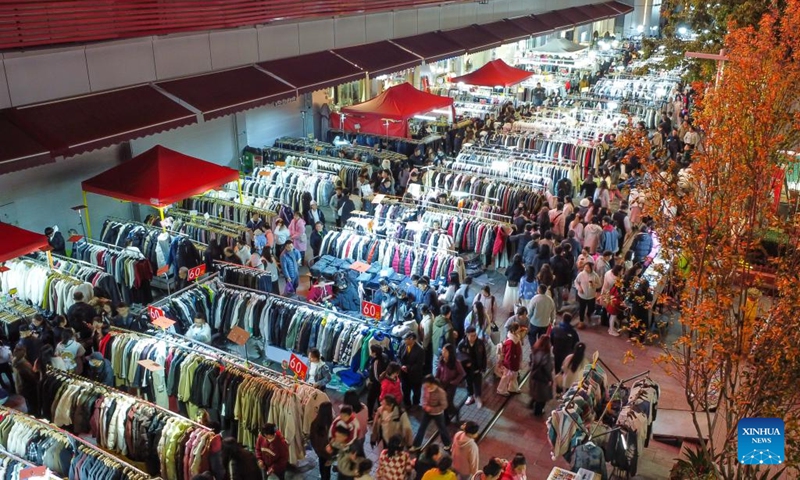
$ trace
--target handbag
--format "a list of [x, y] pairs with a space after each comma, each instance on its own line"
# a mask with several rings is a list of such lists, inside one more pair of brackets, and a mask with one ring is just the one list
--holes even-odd
[[295, 294], [295, 289], [292, 283], [293, 282], [286, 282], [284, 289], [284, 296], [291, 296]]

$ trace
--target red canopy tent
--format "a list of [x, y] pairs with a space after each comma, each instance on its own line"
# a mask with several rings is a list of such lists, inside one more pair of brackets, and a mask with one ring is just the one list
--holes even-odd
[[463, 83], [468, 85], [492, 87], [507, 87], [518, 84], [534, 74], [528, 71], [509, 66], [501, 59], [496, 59], [487, 63], [482, 67], [468, 74], [451, 79], [451, 83]]
[[9, 224], [0, 222], [0, 263], [23, 255], [37, 251], [48, 246], [48, 239], [45, 235], [22, 229]]
[[[239, 172], [234, 169], [221, 166], [156, 145], [152, 148], [130, 160], [82, 182], [84, 200], [86, 204], [86, 193], [90, 192], [114, 198], [154, 206], [163, 214], [164, 207], [194, 195], [199, 194], [225, 183], [239, 180]], [[87, 214], [87, 230], [91, 238], [91, 232]]]
[[341, 115], [332, 114], [331, 123], [333, 128], [346, 131], [386, 135], [388, 122], [388, 136], [401, 137], [408, 137], [408, 120], [416, 115], [428, 113], [438, 109], [447, 109], [452, 119], [453, 98], [435, 95], [418, 90], [408, 83], [404, 83], [388, 89], [376, 97], [368, 101], [340, 109], [345, 116], [344, 126], [341, 122]]

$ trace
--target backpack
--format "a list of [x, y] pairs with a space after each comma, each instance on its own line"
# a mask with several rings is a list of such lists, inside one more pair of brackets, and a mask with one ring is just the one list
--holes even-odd
[[497, 343], [495, 347], [495, 356], [496, 356], [494, 368], [495, 375], [499, 377], [503, 377], [503, 367], [504, 355], [503, 348], [504, 346], [502, 341]]

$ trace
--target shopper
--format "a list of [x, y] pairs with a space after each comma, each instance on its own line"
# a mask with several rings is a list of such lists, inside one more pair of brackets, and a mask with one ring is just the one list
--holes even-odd
[[266, 249], [262, 254], [261, 261], [265, 271], [269, 274], [270, 283], [268, 287], [268, 293], [279, 294], [279, 272], [278, 267], [271, 252]]
[[65, 241], [63, 236], [60, 231], [56, 228], [50, 227], [46, 227], [44, 233], [48, 238], [48, 243], [52, 249], [52, 253], [57, 255], [66, 256]]
[[572, 317], [569, 313], [565, 313], [562, 317], [561, 321], [553, 328], [550, 335], [553, 348], [554, 364], [557, 373], [560, 372], [565, 358], [572, 352], [579, 341], [578, 333], [571, 324]]
[[257, 459], [254, 454], [243, 447], [233, 438], [225, 438], [222, 443], [222, 455], [223, 465], [228, 479], [257, 479], [263, 475]]
[[579, 323], [578, 328], [584, 328], [588, 322], [591, 327], [592, 321], [592, 316], [595, 310], [596, 298], [602, 286], [602, 282], [600, 278], [594, 271], [594, 263], [590, 260], [583, 265], [583, 270], [577, 276], [574, 282], [574, 286], [577, 291], [577, 296], [579, 304]]
[[320, 351], [316, 348], [311, 348], [308, 353], [309, 363], [309, 368], [307, 376], [307, 381], [317, 388], [323, 391], [332, 378], [329, 366], [322, 360]]
[[310, 246], [312, 250], [312, 258], [316, 259], [320, 256], [323, 239], [326, 234], [324, 230], [324, 225], [322, 222], [318, 222], [314, 224], [314, 228], [311, 234], [310, 239]]
[[536, 278], [536, 273], [534, 268], [532, 265], [528, 265], [525, 270], [525, 274], [520, 281], [520, 291], [519, 296], [521, 305], [527, 305], [536, 294], [538, 289], [538, 282]]
[[[368, 367], [367, 387], [368, 393], [367, 397], [368, 421], [372, 421], [375, 410], [375, 406], [381, 397], [381, 387], [382, 377], [387, 368], [389, 363], [388, 358], [383, 351], [383, 347], [378, 344], [372, 344], [370, 348]], [[402, 394], [400, 396], [394, 398], [402, 398]]]
[[404, 404], [408, 407], [420, 405], [421, 384], [421, 380], [424, 375], [425, 357], [424, 351], [417, 341], [417, 334], [410, 333], [405, 336], [405, 345], [399, 349], [399, 358], [402, 372], [400, 376], [402, 383]]
[[454, 403], [455, 394], [458, 387], [466, 375], [461, 363], [457, 360], [456, 349], [453, 344], [447, 343], [441, 350], [440, 356], [441, 356], [435, 376], [446, 392], [448, 408], [445, 412], [445, 418], [458, 417], [458, 412]]
[[560, 373], [556, 377], [556, 387], [558, 392], [566, 391], [574, 384], [582, 379], [584, 368], [589, 362], [585, 355], [585, 351], [586, 347], [584, 343], [579, 342], [571, 354], [566, 357], [563, 362]]
[[427, 428], [431, 421], [435, 422], [442, 441], [446, 449], [450, 449], [451, 439], [445, 421], [445, 411], [448, 407], [447, 398], [447, 394], [441, 386], [436, 378], [431, 375], [427, 375], [423, 381], [423, 407], [424, 413], [414, 440], [414, 446], [416, 450], [423, 442]]
[[526, 457], [521, 453], [517, 453], [511, 461], [506, 466], [501, 477], [501, 480], [527, 480], [526, 469]]
[[503, 473], [504, 467], [507, 461], [495, 458], [491, 458], [487, 464], [482, 469], [472, 476], [471, 480], [499, 480]]
[[211, 329], [206, 320], [204, 314], [198, 313], [195, 317], [192, 325], [188, 330], [185, 335], [189, 339], [199, 342], [209, 344], [211, 343], [212, 333]]
[[[250, 247], [246, 242], [244, 238], [240, 237], [237, 240], [237, 244], [235, 250], [236, 255], [238, 256], [241, 262], [240, 265], [247, 265], [249, 261], [251, 255], [251, 251]], [[187, 270], [187, 277], [188, 275], [188, 268]]]
[[485, 311], [483, 302], [477, 302], [473, 304], [472, 311], [467, 316], [464, 323], [465, 330], [471, 327], [475, 329], [479, 338], [483, 341], [491, 341], [492, 327], [494, 325], [487, 317]]
[[507, 337], [502, 346], [502, 353], [503, 355], [501, 365], [502, 376], [497, 387], [497, 395], [506, 396], [520, 392], [518, 382], [518, 373], [521, 366], [522, 348], [520, 339], [523, 334], [527, 336], [527, 331], [515, 323], [509, 326]]
[[548, 329], [556, 320], [556, 309], [555, 304], [552, 298], [546, 294], [547, 290], [547, 285], [539, 285], [537, 294], [532, 298], [527, 307], [530, 316], [530, 320], [529, 340], [532, 345], [537, 338], [546, 333]]
[[535, 416], [541, 416], [546, 402], [553, 398], [553, 358], [551, 352], [550, 336], [544, 335], [537, 340], [532, 349], [531, 366], [531, 370], [530, 395], [531, 399], [529, 407], [533, 409]]
[[430, 442], [417, 459], [414, 468], [416, 476], [415, 480], [421, 480], [425, 473], [430, 470], [436, 468], [440, 460], [445, 456], [439, 444]]
[[550, 264], [554, 276], [554, 280], [552, 286], [552, 294], [555, 304], [557, 313], [563, 310], [565, 290], [568, 291], [573, 274], [573, 263], [564, 251], [563, 247], [559, 245], [554, 248], [554, 255], [550, 260]]
[[354, 480], [374, 480], [370, 474], [372, 470], [373, 466], [373, 462], [370, 460], [365, 458], [361, 459], [358, 465], [358, 474]]
[[308, 225], [315, 225], [318, 223], [325, 224], [325, 218], [324, 213], [320, 210], [316, 201], [312, 200], [309, 205], [310, 208], [306, 211], [305, 220]]
[[38, 358], [42, 347], [42, 343], [39, 338], [35, 335], [33, 330], [30, 325], [23, 323], [18, 329], [20, 338], [16, 346], [24, 347], [26, 359], [30, 362], [34, 362]]
[[[284, 480], [286, 471], [289, 463], [289, 454], [288, 445], [281, 433], [274, 424], [268, 423], [260, 429], [260, 433], [256, 440], [255, 452], [259, 468], [264, 472], [267, 477], [274, 474], [279, 480]], [[231, 477], [245, 479], [248, 477]]]
[[354, 414], [352, 407], [349, 405], [344, 404], [340, 406], [339, 415], [335, 417], [331, 428], [331, 436], [334, 437], [336, 433], [336, 429], [343, 426], [347, 431], [347, 437], [344, 445], [349, 446], [355, 443], [361, 428], [358, 420]]
[[299, 268], [301, 260], [300, 254], [295, 250], [292, 241], [288, 240], [284, 245], [280, 258], [281, 267], [281, 271], [287, 284], [286, 293], [294, 294], [296, 292], [299, 285]]
[[399, 435], [393, 435], [385, 444], [386, 448], [382, 450], [379, 456], [376, 477], [381, 480], [405, 480], [408, 475], [413, 469], [412, 461], [407, 451], [405, 451], [402, 437]]
[[465, 328], [465, 320], [470, 311], [468, 304], [464, 295], [460, 293], [456, 293], [452, 302], [450, 321], [455, 333], [456, 338], [460, 340], [464, 338]]
[[436, 468], [430, 470], [423, 475], [422, 480], [457, 480], [457, 477], [455, 473], [452, 469], [452, 458], [448, 456], [443, 456], [439, 461]]
[[458, 476], [459, 480], [469, 480], [479, 471], [479, 450], [476, 441], [479, 431], [479, 427], [477, 423], [469, 421], [461, 425], [461, 430], [454, 435], [453, 442], [452, 456], [453, 462], [453, 468]]
[[85, 352], [84, 346], [74, 339], [73, 331], [68, 329], [62, 331], [62, 337], [56, 348], [56, 355], [62, 359], [68, 372], [75, 373], [79, 375], [83, 372], [83, 367]]
[[483, 377], [487, 364], [487, 359], [485, 343], [479, 339], [475, 327], [469, 327], [466, 331], [466, 338], [459, 343], [458, 350], [458, 355], [464, 368], [468, 394], [466, 405], [476, 403], [478, 408], [482, 408], [482, 402], [481, 397], [482, 391]]
[[432, 364], [434, 373], [437, 370], [440, 356], [441, 349], [448, 344], [457, 345], [457, 339], [454, 328], [451, 322], [451, 307], [448, 305], [442, 305], [440, 311], [440, 315], [434, 319], [431, 343], [434, 351]]
[[66, 317], [69, 325], [80, 339], [86, 339], [90, 337], [91, 333], [91, 322], [97, 312], [89, 304], [85, 302], [84, 294], [80, 291], [73, 292], [73, 305], [68, 308]]
[[520, 253], [513, 256], [512, 264], [506, 269], [505, 275], [507, 279], [507, 284], [504, 293], [502, 308], [503, 308], [503, 314], [507, 314], [512, 313], [520, 297], [519, 290], [520, 281], [525, 274], [525, 269]]
[[[223, 257], [222, 261], [232, 264], [239, 265], [243, 265], [243, 263], [239, 256], [235, 252], [232, 247], [225, 247], [223, 250]], [[188, 270], [186, 271], [187, 275], [188, 275]]]
[[386, 370], [381, 377], [380, 394], [379, 399], [381, 403], [386, 396], [391, 395], [395, 397], [399, 401], [404, 398], [405, 390], [399, 379], [401, 375], [401, 366], [395, 362], [390, 362], [387, 367]]
[[373, 421], [371, 437], [371, 443], [373, 447], [381, 440], [385, 446], [391, 438], [397, 436], [402, 440], [402, 445], [407, 448], [413, 446], [413, 431], [407, 413], [403, 410], [399, 404], [399, 400], [392, 395], [387, 395], [382, 399], [380, 408], [376, 411], [376, 417]]
[[99, 351], [95, 351], [88, 357], [88, 369], [86, 373], [87, 378], [101, 384], [111, 387], [115, 387], [115, 378], [111, 363], [109, 360], [105, 359]]
[[424, 351], [425, 357], [425, 366], [424, 373], [430, 373], [432, 370], [432, 360], [434, 355], [433, 352], [434, 348], [432, 344], [433, 328], [433, 323], [434, 317], [429, 306], [424, 304], [420, 305], [420, 314], [421, 318], [419, 326], [419, 333], [420, 343]]
[[25, 398], [29, 412], [36, 417], [40, 414], [39, 405], [39, 397], [38, 392], [39, 380], [31, 364], [25, 357], [26, 353], [24, 348], [18, 346], [13, 350], [11, 359], [12, 377], [17, 394], [21, 395]]
[[318, 464], [321, 480], [331, 480], [331, 467], [333, 457], [326, 447], [329, 445], [329, 434], [333, 421], [333, 407], [331, 402], [324, 402], [319, 405], [317, 415], [311, 423], [309, 434], [310, 443], [318, 458]]
[[288, 226], [290, 233], [290, 237], [293, 243], [294, 247], [298, 252], [300, 257], [299, 265], [302, 265], [305, 258], [307, 247], [306, 223], [303, 219], [302, 215], [299, 211], [295, 211], [293, 218]]
[[359, 475], [360, 465], [363, 460], [362, 451], [358, 445], [350, 445], [350, 446], [340, 451], [337, 457], [337, 464], [336, 468], [338, 473], [337, 478], [339, 480], [354, 480], [357, 475]]
[[284, 223], [283, 219], [279, 218], [275, 222], [274, 236], [275, 240], [275, 255], [280, 258], [287, 241], [290, 241], [291, 233]]
[[[495, 317], [495, 305], [496, 301], [494, 296], [490, 293], [490, 287], [487, 285], [482, 288], [480, 293], [475, 298], [473, 301], [473, 308], [476, 303], [481, 303], [488, 324], [493, 324]], [[480, 328], [478, 330], [480, 336]]]
[[357, 440], [363, 445], [368, 427], [368, 411], [366, 405], [360, 401], [360, 397], [359, 392], [354, 389], [350, 389], [345, 392], [343, 400], [343, 405], [348, 405], [353, 409], [353, 414], [358, 421], [359, 429], [357, 436]]

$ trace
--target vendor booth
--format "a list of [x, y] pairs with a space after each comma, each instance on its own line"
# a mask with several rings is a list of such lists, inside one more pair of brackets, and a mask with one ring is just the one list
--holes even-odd
[[453, 99], [439, 96], [420, 91], [407, 82], [388, 89], [376, 97], [360, 104], [342, 108], [339, 114], [332, 114], [331, 121], [333, 129], [348, 132], [354, 132], [397, 137], [410, 137], [409, 120], [415, 119], [433, 121], [442, 116], [446, 116], [451, 122], [453, 117]]
[[507, 87], [515, 85], [523, 81], [532, 75], [532, 73], [524, 70], [512, 67], [507, 64], [501, 59], [496, 59], [487, 63], [482, 67], [468, 74], [451, 79], [451, 83], [461, 83], [473, 86], [498, 87]]
[[9, 224], [0, 222], [0, 263], [8, 260], [37, 251], [48, 246], [48, 238], [44, 235], [19, 228]]
[[[86, 206], [86, 193], [90, 192], [118, 199], [152, 206], [160, 211], [163, 220], [163, 212], [165, 207], [189, 197], [206, 191], [226, 183], [239, 180], [239, 172], [231, 168], [221, 166], [156, 145], [149, 150], [124, 163], [82, 182], [83, 198]], [[87, 233], [91, 238], [91, 228], [87, 208], [86, 219]]]

